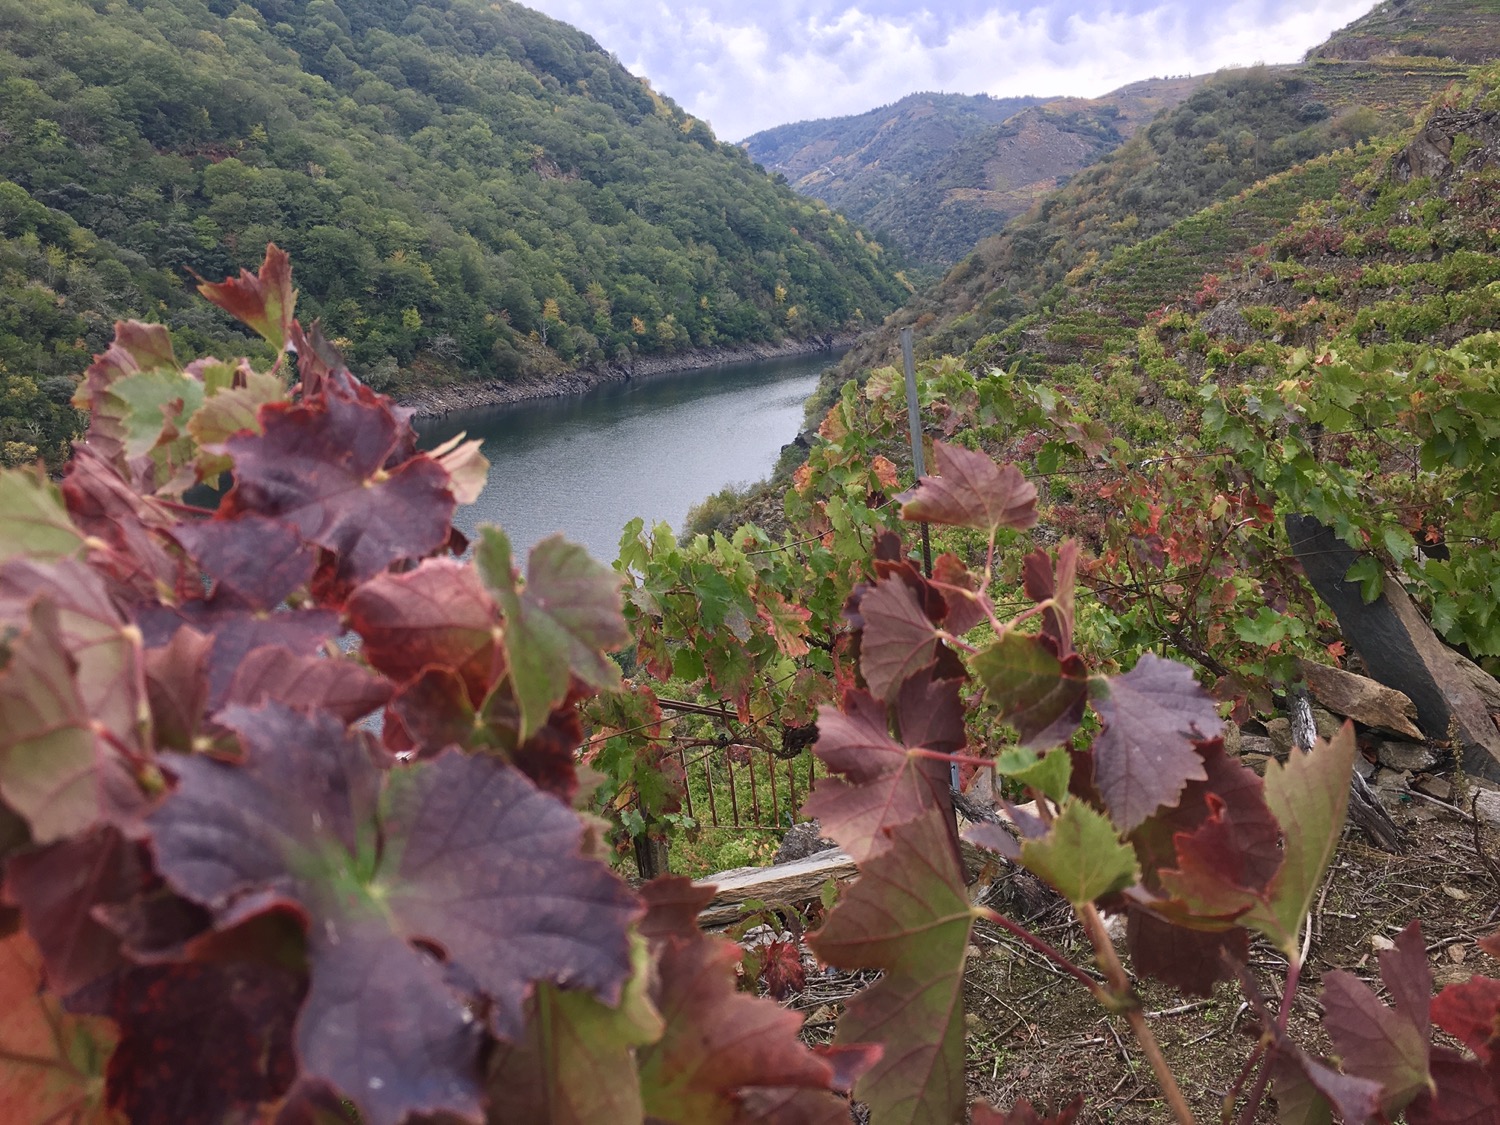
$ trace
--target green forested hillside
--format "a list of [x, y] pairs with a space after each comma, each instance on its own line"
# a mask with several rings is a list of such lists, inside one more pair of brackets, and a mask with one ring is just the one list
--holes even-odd
[[186, 352], [217, 349], [234, 328], [189, 300], [189, 270], [213, 278], [259, 261], [269, 240], [292, 252], [304, 314], [346, 345], [352, 362], [385, 390], [469, 378], [512, 378], [643, 353], [815, 334], [880, 317], [903, 292], [875, 244], [820, 202], [799, 198], [617, 63], [586, 35], [507, 0], [0, 0], [0, 377], [5, 378], [5, 442], [51, 454], [69, 425], [69, 384], [122, 315], [164, 319]]

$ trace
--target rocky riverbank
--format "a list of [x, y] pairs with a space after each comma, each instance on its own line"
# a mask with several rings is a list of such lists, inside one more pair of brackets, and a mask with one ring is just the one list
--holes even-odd
[[849, 346], [858, 334], [846, 331], [798, 340], [698, 349], [665, 355], [639, 356], [627, 362], [600, 364], [555, 375], [506, 382], [498, 380], [467, 383], [422, 390], [399, 396], [399, 404], [414, 409], [416, 417], [440, 417], [455, 411], [518, 403], [537, 399], [581, 394], [607, 383], [748, 362], [835, 351]]

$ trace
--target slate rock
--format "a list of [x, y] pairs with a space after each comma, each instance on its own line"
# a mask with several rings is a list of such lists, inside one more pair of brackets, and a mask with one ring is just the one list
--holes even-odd
[[836, 842], [820, 837], [820, 825], [818, 821], [812, 820], [794, 824], [785, 834], [782, 842], [772, 861], [773, 866], [787, 863], [802, 859], [836, 847]]
[[1420, 741], [1425, 737], [1416, 722], [1417, 712], [1415, 703], [1403, 693], [1370, 678], [1333, 667], [1302, 660], [1299, 665], [1312, 696], [1330, 712], [1347, 717], [1378, 732]]
[[1388, 576], [1383, 595], [1368, 606], [1363, 600], [1359, 584], [1346, 581], [1344, 576], [1361, 556], [1318, 520], [1308, 515], [1288, 514], [1285, 522], [1290, 544], [1314, 589], [1337, 615], [1344, 637], [1361, 657], [1371, 677], [1408, 695], [1417, 707], [1417, 724], [1429, 739], [1447, 741], [1452, 724], [1463, 769], [1470, 776], [1500, 783], [1500, 735], [1481, 692], [1464, 676], [1457, 673], [1451, 650], [1441, 642], [1395, 577]]

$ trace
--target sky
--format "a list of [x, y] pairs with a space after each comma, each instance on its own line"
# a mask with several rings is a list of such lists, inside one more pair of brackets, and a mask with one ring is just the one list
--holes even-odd
[[694, 115], [709, 122], [719, 139], [736, 142], [755, 132], [786, 122], [861, 113], [918, 91], [1007, 96], [1098, 96], [1131, 82], [1155, 76], [1202, 73], [1228, 66], [1298, 61], [1307, 50], [1375, 6], [1375, 0], [860, 0], [522, 0], [526, 5], [588, 32], [628, 68]]

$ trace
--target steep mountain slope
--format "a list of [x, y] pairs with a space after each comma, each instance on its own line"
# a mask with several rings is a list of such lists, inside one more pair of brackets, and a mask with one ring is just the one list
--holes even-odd
[[[1221, 72], [1119, 147], [981, 244], [934, 286], [901, 308], [881, 329], [866, 335], [843, 364], [845, 374], [891, 356], [898, 328], [915, 324], [924, 354], [963, 353], [978, 340], [1057, 300], [1074, 271], [1085, 271], [1204, 208], [1315, 157], [1409, 125], [1414, 114], [1438, 92], [1470, 74], [1470, 68], [1447, 59], [1379, 58], [1359, 61], [1319, 60], [1304, 65]], [[1243, 236], [1234, 248], [1241, 251], [1260, 239]]]
[[[458, 379], [536, 376], [574, 365], [710, 345], [826, 333], [882, 314], [902, 292], [874, 243], [819, 202], [797, 197], [617, 63], [586, 35], [508, 0], [0, 0], [0, 324], [0, 370], [52, 424], [74, 377], [120, 315], [164, 318], [186, 352], [217, 346], [234, 329], [186, 299], [189, 269], [211, 278], [258, 261], [270, 239], [292, 252], [305, 315], [322, 317], [329, 336], [350, 340], [351, 360], [384, 388]], [[3, 440], [43, 447], [56, 439], [13, 424]]]
[[1138, 82], [1099, 99], [1061, 98], [1048, 99], [919, 94], [859, 116], [795, 123], [754, 135], [743, 143], [753, 158], [772, 171], [784, 174], [799, 191], [822, 199], [868, 227], [888, 235], [922, 267], [949, 265], [1068, 177], [1129, 137], [1140, 124], [1187, 96], [1202, 79], [1184, 78]]
[[1481, 63], [1500, 55], [1500, 3], [1495, 0], [1384, 0], [1376, 8], [1337, 33], [1324, 44], [1309, 53], [1310, 58], [1354, 60], [1389, 56], [1444, 57], [1467, 63]]

